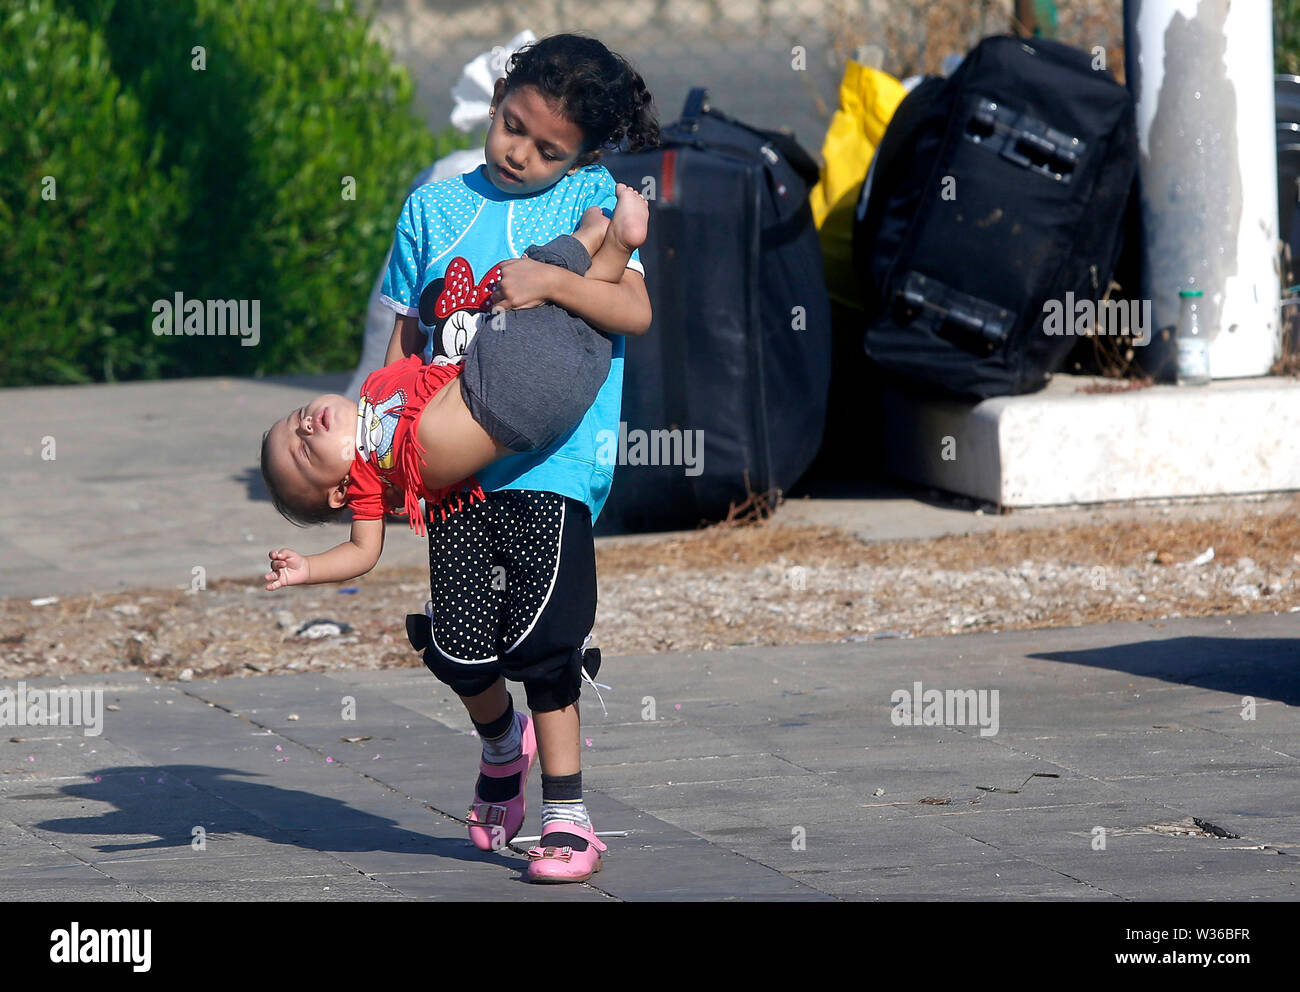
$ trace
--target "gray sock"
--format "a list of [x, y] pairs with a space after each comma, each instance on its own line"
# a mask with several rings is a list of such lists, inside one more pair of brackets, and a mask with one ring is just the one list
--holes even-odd
[[493, 740], [481, 735], [483, 759], [490, 764], [507, 764], [519, 757], [522, 752], [522, 735], [519, 721], [512, 712], [508, 728], [503, 734]]
[[562, 822], [573, 823], [587, 830], [591, 830], [591, 822], [586, 809], [585, 804], [582, 800], [576, 801], [544, 801], [542, 822], [543, 828], [554, 822]]
[[[549, 776], [543, 773], [543, 808], [542, 819], [543, 831], [552, 824], [571, 824], [591, 832], [592, 825], [582, 797], [582, 773], [580, 771], [568, 776]], [[585, 851], [589, 846], [586, 839], [567, 832], [546, 833], [547, 846], [569, 846], [576, 850]]]

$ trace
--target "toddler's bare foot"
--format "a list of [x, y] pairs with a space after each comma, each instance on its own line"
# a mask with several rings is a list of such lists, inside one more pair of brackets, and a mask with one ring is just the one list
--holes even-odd
[[604, 214], [600, 207], [592, 206], [584, 212], [579, 228], [575, 231], [573, 236], [579, 240], [587, 250], [589, 255], [594, 258], [604, 240], [606, 232], [611, 222]]
[[644, 244], [648, 229], [648, 205], [643, 196], [630, 186], [621, 183], [616, 186], [617, 202], [606, 236], [613, 237], [620, 248], [629, 254]]

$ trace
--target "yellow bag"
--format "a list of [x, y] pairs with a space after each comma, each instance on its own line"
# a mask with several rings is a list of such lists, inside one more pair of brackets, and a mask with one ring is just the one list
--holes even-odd
[[852, 236], [856, 205], [873, 155], [895, 110], [907, 93], [901, 83], [891, 75], [850, 60], [847, 65], [840, 89], [840, 107], [834, 114], [823, 145], [824, 164], [820, 180], [810, 193], [810, 200], [814, 221], [819, 230], [828, 290], [834, 301], [861, 309], [857, 288], [857, 279], [852, 267]]

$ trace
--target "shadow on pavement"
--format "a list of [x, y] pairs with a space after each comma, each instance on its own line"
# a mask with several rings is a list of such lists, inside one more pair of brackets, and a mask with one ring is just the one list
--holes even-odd
[[245, 486], [247, 491], [247, 497], [250, 502], [270, 502], [270, 496], [259, 466], [252, 466], [244, 469], [238, 474], [230, 477], [235, 481]]
[[104, 837], [142, 835], [154, 838], [136, 843], [100, 844], [94, 849], [105, 853], [190, 847], [193, 827], [202, 826], [209, 835], [242, 834], [318, 852], [385, 852], [432, 855], [461, 861], [515, 863], [502, 856], [471, 848], [466, 837], [440, 838], [402, 828], [393, 820], [352, 807], [347, 802], [303, 791], [245, 781], [250, 772], [210, 766], [171, 765], [167, 766], [123, 766], [90, 770], [87, 775], [96, 781], [61, 788], [62, 795], [113, 804], [117, 809], [103, 814], [43, 821], [35, 826], [56, 833]]
[[1264, 697], [1300, 707], [1300, 638], [1227, 638], [1194, 636], [1132, 643], [1103, 648], [1030, 654], [1030, 657], [1110, 669], [1242, 696]]

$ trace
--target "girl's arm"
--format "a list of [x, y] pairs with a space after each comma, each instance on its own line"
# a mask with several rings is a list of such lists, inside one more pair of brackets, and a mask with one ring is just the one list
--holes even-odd
[[612, 283], [584, 277], [560, 267], [525, 257], [501, 262], [502, 276], [491, 303], [514, 309], [522, 309], [548, 302], [561, 306], [599, 330], [620, 335], [641, 336], [648, 330], [651, 320], [651, 308], [643, 277], [632, 269], [625, 269], [620, 282]]
[[268, 591], [291, 585], [324, 583], [348, 580], [365, 574], [375, 566], [381, 554], [384, 541], [384, 519], [372, 520], [356, 520], [352, 522], [350, 539], [325, 552], [315, 555], [303, 556], [289, 549], [279, 549], [269, 553], [272, 571], [266, 574]]
[[386, 354], [385, 365], [391, 364], [423, 350], [425, 334], [420, 330], [418, 318], [401, 314], [395, 314], [394, 328]]
[[635, 336], [644, 335], [650, 328], [652, 310], [642, 274], [627, 268], [618, 284], [585, 278], [562, 268], [551, 266], [555, 271], [555, 286], [549, 298], [552, 302], [582, 318], [597, 329], [610, 333]]

